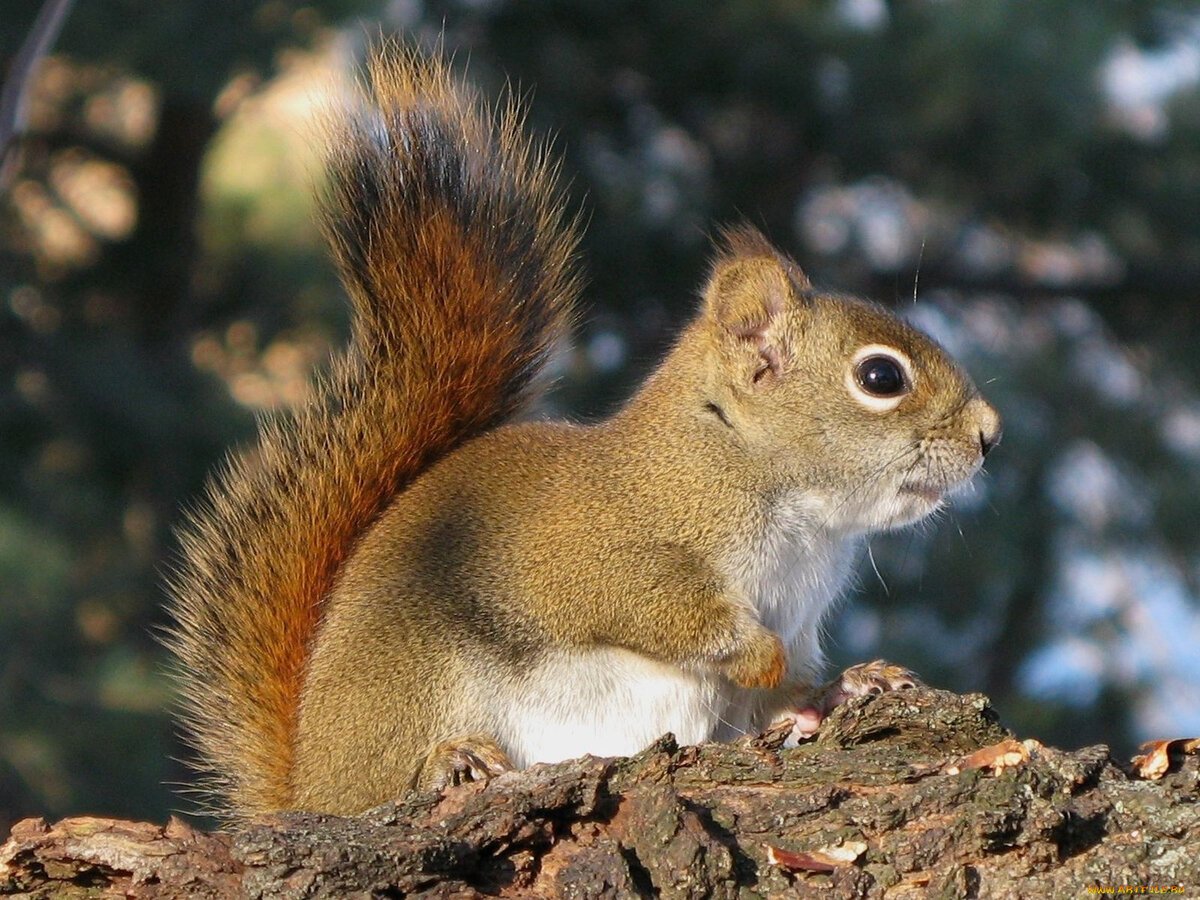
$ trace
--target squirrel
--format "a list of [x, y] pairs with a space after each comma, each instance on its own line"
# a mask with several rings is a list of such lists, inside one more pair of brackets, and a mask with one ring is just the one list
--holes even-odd
[[972, 477], [1000, 436], [1000, 417], [940, 345], [879, 305], [815, 288], [796, 263], [746, 224], [721, 233], [697, 314], [636, 394], [609, 420], [587, 425], [522, 420], [543, 391], [548, 361], [576, 321], [578, 221], [568, 214], [547, 149], [529, 139], [515, 103], [495, 112], [435, 57], [387, 43], [371, 55], [368, 83], [331, 125], [322, 221], [354, 310], [350, 341], [303, 405], [262, 421], [257, 446], [228, 460], [180, 529], [180, 559], [169, 579], [170, 635], [184, 706], [182, 717], [215, 812], [235, 822], [278, 809], [354, 814], [415, 788], [433, 788], [543, 761], [634, 753], [669, 731], [685, 742], [725, 739], [781, 721], [807, 735], [844, 696], [912, 685], [911, 672], [879, 662], [854, 668], [822, 690], [821, 622], [848, 583], [863, 536], [922, 520]]

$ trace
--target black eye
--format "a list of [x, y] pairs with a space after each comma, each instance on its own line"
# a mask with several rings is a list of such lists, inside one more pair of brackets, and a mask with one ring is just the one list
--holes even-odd
[[881, 355], [867, 357], [857, 365], [855, 372], [858, 383], [869, 394], [880, 397], [894, 397], [906, 391], [908, 386], [904, 370], [900, 363], [892, 357]]

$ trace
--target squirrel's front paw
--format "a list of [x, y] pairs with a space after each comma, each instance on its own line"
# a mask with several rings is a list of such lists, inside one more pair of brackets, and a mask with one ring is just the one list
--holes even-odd
[[782, 642], [777, 634], [757, 624], [754, 631], [738, 643], [733, 651], [720, 662], [719, 670], [739, 687], [768, 689], [778, 687], [787, 671], [787, 660]]
[[774, 730], [790, 722], [791, 732], [784, 745], [794, 745], [798, 740], [810, 737], [817, 731], [823, 720], [832, 710], [852, 697], [876, 695], [889, 691], [914, 688], [922, 683], [917, 675], [907, 668], [889, 663], [882, 659], [849, 667], [837, 677], [820, 688], [815, 694], [813, 703], [787, 713], [776, 719], [767, 730]]

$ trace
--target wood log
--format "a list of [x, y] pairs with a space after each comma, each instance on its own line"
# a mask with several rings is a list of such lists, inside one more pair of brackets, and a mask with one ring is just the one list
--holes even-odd
[[1103, 745], [1067, 752], [1012, 738], [982, 695], [958, 695], [921, 688], [851, 701], [833, 713], [812, 742], [785, 749], [781, 731], [724, 744], [679, 747], [669, 735], [631, 759], [584, 758], [505, 774], [485, 784], [465, 784], [434, 795], [409, 795], [354, 818], [283, 812], [232, 833], [202, 833], [175, 819], [164, 826], [94, 818], [22, 821], [0, 849], [0, 895], [28, 897], [226, 898], [453, 898], [796, 897], [851, 898], [957, 897], [1073, 897], [1123, 888], [1178, 895], [1200, 890], [1200, 759], [1184, 744], [1163, 756], [1165, 771], [1153, 781], [1112, 759]]

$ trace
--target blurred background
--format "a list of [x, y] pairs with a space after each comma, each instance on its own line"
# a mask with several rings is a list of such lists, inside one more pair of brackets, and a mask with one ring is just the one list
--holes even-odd
[[[170, 527], [224, 451], [251, 438], [255, 414], [303, 398], [306, 377], [345, 337], [343, 298], [314, 226], [309, 193], [320, 178], [310, 118], [380, 32], [445, 46], [489, 98], [511, 83], [528, 102], [533, 129], [552, 135], [587, 230], [588, 314], [564, 363], [552, 410], [586, 421], [613, 409], [656, 359], [694, 306], [715, 225], [748, 218], [799, 259], [817, 284], [866, 294], [899, 309], [957, 353], [1006, 418], [1006, 435], [979, 484], [935, 524], [872, 541], [857, 587], [831, 625], [828, 646], [837, 665], [884, 655], [913, 666], [937, 686], [989, 692], [1004, 721], [1023, 735], [1070, 747], [1105, 741], [1127, 755], [1141, 739], [1200, 734], [1200, 8], [1183, 0], [743, 0], [699, 5], [688, 0], [379, 0], [174, 2], [79, 0], [31, 87], [28, 129], [0, 200], [0, 827], [23, 815], [103, 814], [155, 818], [188, 806], [171, 785], [188, 779], [168, 716], [171, 690], [154, 632], [162, 626], [160, 577], [174, 554]], [[0, 25], [0, 66], [8, 69], [38, 10], [35, 0], [6, 0]]]

